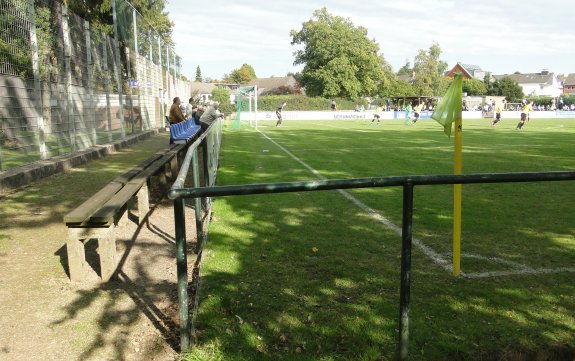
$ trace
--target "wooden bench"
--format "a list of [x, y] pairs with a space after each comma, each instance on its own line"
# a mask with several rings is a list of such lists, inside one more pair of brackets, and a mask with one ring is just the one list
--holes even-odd
[[64, 222], [68, 228], [67, 251], [70, 277], [73, 282], [80, 282], [84, 280], [89, 266], [86, 261], [85, 252], [85, 242], [95, 238], [98, 242], [101, 277], [103, 281], [108, 281], [115, 271], [117, 264], [115, 229], [122, 217], [131, 206], [133, 198], [137, 200], [138, 209], [137, 216], [139, 225], [145, 220], [149, 212], [149, 202], [148, 185], [152, 176], [159, 175], [164, 183], [168, 172], [171, 178], [177, 177], [177, 155], [187, 147], [185, 144], [173, 144], [169, 149], [159, 152], [129, 171], [111, 181], [99, 191], [64, 217]]
[[192, 117], [192, 119], [184, 121], [174, 124], [170, 126], [170, 143], [183, 144], [187, 143], [194, 139], [197, 134], [198, 136], [201, 132], [201, 126], [196, 124]]

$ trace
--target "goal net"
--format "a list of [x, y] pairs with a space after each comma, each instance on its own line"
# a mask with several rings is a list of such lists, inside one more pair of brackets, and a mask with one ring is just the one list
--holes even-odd
[[242, 120], [248, 122], [251, 127], [257, 127], [257, 112], [258, 108], [257, 97], [257, 86], [255, 85], [249, 86], [241, 87], [237, 90], [236, 99], [236, 114], [234, 123], [231, 125], [231, 129], [236, 130], [240, 128]]

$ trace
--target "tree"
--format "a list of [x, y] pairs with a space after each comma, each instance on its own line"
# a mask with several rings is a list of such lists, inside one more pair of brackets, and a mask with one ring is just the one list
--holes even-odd
[[303, 49], [294, 52], [295, 59], [294, 65], [304, 65], [300, 82], [309, 96], [321, 96], [327, 98], [339, 97], [343, 98], [354, 99], [361, 95], [375, 95], [383, 78], [382, 59], [379, 54], [379, 45], [367, 37], [367, 29], [363, 27], [355, 27], [351, 21], [342, 17], [330, 15], [325, 7], [314, 11], [312, 19], [302, 24], [300, 31], [291, 30], [292, 45], [303, 45]]
[[494, 95], [505, 96], [509, 102], [518, 102], [522, 100], [524, 96], [523, 90], [518, 83], [509, 77], [504, 77], [495, 81], [493, 85], [496, 94], [492, 94]]
[[230, 82], [242, 84], [246, 84], [257, 77], [252, 66], [248, 64], [244, 64], [238, 69], [233, 69], [228, 78], [229, 78]]
[[202, 82], [202, 75], [201, 70], [199, 64], [196, 69], [195, 80], [197, 82]]
[[439, 44], [434, 42], [428, 50], [421, 49], [415, 58], [413, 70], [415, 74], [414, 88], [415, 88], [418, 95], [432, 96], [435, 95], [442, 95], [447, 88], [445, 86], [449, 82], [444, 75], [445, 71], [447, 68], [447, 63], [439, 59], [441, 52]]
[[397, 74], [398, 76], [403, 75], [407, 75], [411, 76], [413, 71], [413, 70], [410, 65], [410, 63], [408, 59], [406, 59], [406, 63], [398, 70]]
[[415, 96], [416, 92], [413, 86], [410, 84], [406, 82], [400, 80], [396, 80], [392, 83], [390, 91], [391, 96]]
[[220, 110], [223, 112], [228, 114], [233, 112], [234, 105], [230, 103], [230, 92], [226, 87], [216, 86], [212, 91], [212, 100], [217, 101], [220, 105]]
[[[91, 0], [87, 6], [87, 0], [67, 0], [64, 4], [75, 14], [90, 22], [91, 28], [103, 31], [109, 35], [113, 35], [113, 25], [112, 0]], [[150, 27], [168, 43], [172, 44], [171, 35], [174, 24], [169, 18], [169, 14], [165, 10], [166, 0], [130, 0], [131, 5], [142, 15], [145, 29]], [[123, 15], [131, 19], [131, 11], [127, 14], [120, 14], [122, 7], [118, 7], [119, 17]], [[146, 37], [148, 33], [138, 35]]]
[[469, 95], [471, 96], [480, 95], [486, 95], [487, 93], [487, 89], [484, 82], [476, 79], [464, 79], [463, 82], [463, 92], [465, 92]]

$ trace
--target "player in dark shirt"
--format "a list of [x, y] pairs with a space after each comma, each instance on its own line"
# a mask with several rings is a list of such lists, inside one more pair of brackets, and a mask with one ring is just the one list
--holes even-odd
[[286, 105], [286, 102], [283, 102], [276, 110], [276, 115], [278, 119], [276, 123], [276, 127], [281, 125], [282, 123], [282, 114], [283, 109]]

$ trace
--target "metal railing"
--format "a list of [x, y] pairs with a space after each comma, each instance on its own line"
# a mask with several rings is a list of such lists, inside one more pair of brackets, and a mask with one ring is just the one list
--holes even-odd
[[[194, 198], [198, 204], [200, 197], [217, 197], [243, 195], [347, 189], [403, 186], [402, 240], [401, 263], [399, 324], [398, 356], [400, 360], [406, 360], [408, 355], [409, 333], [410, 287], [412, 236], [413, 201], [414, 187], [421, 185], [476, 184], [487, 183], [536, 182], [575, 180], [575, 171], [556, 171], [552, 172], [488, 173], [457, 175], [430, 175], [396, 176], [365, 178], [326, 180], [276, 183], [201, 187], [189, 188], [173, 187], [169, 193], [169, 198], [174, 200], [176, 235], [185, 235], [185, 226], [181, 212], [183, 208], [183, 199]], [[180, 330], [189, 334], [181, 334], [181, 347], [184, 351], [190, 346], [189, 342], [191, 329], [189, 323], [186, 298], [186, 315], [181, 314]], [[182, 284], [178, 283], [179, 294], [183, 294], [187, 288], [187, 274], [181, 276], [180, 272], [188, 272], [178, 268], [178, 280], [185, 280]], [[185, 250], [185, 239], [180, 237], [176, 239], [184, 244], [178, 246], [178, 250]], [[180, 299], [180, 308], [185, 304]]]
[[[176, 192], [183, 189], [191, 171], [192, 183], [195, 188], [200, 187], [202, 183], [206, 186], [214, 186], [216, 177], [222, 134], [223, 121], [217, 120], [197, 139], [189, 146], [175, 181], [171, 188], [170, 192]], [[180, 320], [180, 337], [181, 351], [190, 348], [190, 335], [192, 330], [189, 317], [188, 298], [188, 279], [185, 222], [185, 203], [183, 198], [174, 199], [175, 237], [176, 243], [177, 279]], [[204, 199], [204, 208], [199, 197], [194, 200], [194, 207], [197, 243], [196, 242], [197, 263], [201, 262], [202, 247], [207, 236], [202, 219], [202, 207], [206, 210], [206, 219], [210, 218], [211, 203], [209, 198]], [[200, 167], [198, 148], [202, 149], [202, 163]], [[203, 181], [200, 181], [200, 170], [203, 174]]]

